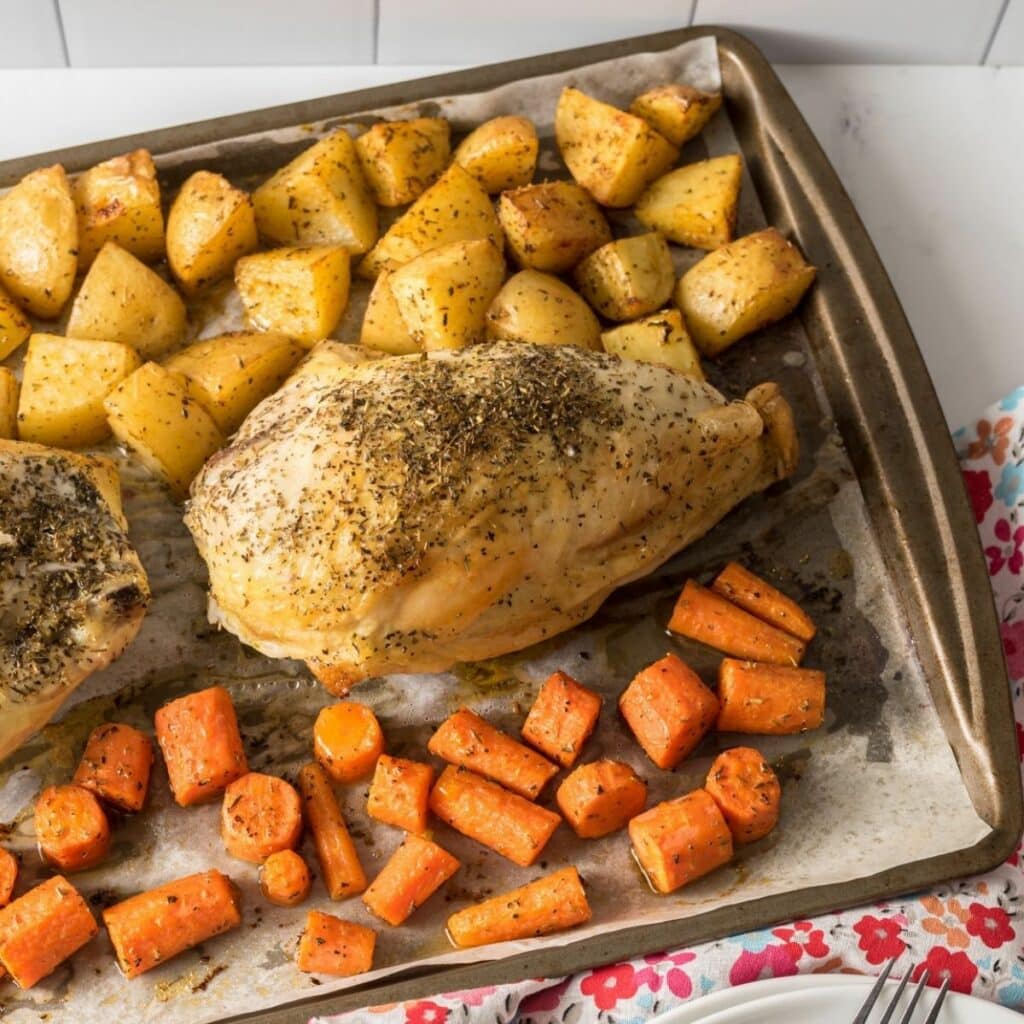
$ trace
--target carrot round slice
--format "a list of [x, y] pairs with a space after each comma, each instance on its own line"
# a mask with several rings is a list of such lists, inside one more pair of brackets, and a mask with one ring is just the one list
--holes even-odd
[[296, 960], [299, 971], [339, 976], [350, 976], [363, 973], [371, 969], [376, 938], [376, 933], [370, 928], [318, 911], [309, 911], [305, 929], [300, 939]]
[[384, 748], [384, 738], [379, 722], [371, 709], [357, 702], [343, 701], [322, 709], [314, 725], [314, 751], [316, 758], [334, 780], [340, 782], [352, 782], [371, 772]]
[[48, 786], [40, 795], [35, 806], [35, 830], [40, 852], [46, 861], [61, 870], [69, 872], [90, 868], [104, 859], [109, 851], [111, 838], [109, 823], [100, 803], [92, 792], [77, 785]]
[[302, 833], [302, 806], [298, 791], [283, 779], [256, 772], [250, 772], [230, 784], [225, 791], [221, 817], [221, 833], [227, 852], [236, 858], [259, 864], [272, 854], [296, 847]]
[[265, 898], [275, 905], [288, 907], [300, 904], [308, 897], [311, 887], [311, 877], [308, 867], [302, 857], [295, 850], [288, 849], [271, 854], [261, 867], [259, 874], [260, 888]]
[[773, 830], [779, 818], [781, 798], [781, 788], [778, 778], [761, 753], [754, 748], [738, 747], [726, 751], [719, 755], [712, 764], [704, 787], [718, 805], [737, 844], [750, 843], [762, 838]]
[[15, 855], [5, 848], [0, 847], [0, 908], [6, 906], [11, 900], [19, 869], [19, 863]]

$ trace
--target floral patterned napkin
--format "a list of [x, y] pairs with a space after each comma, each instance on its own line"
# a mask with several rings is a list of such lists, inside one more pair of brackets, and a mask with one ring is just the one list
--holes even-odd
[[[932, 985], [949, 976], [952, 990], [985, 997], [1024, 1011], [1024, 865], [1020, 846], [1006, 863], [986, 875], [953, 882], [928, 893], [734, 937], [684, 950], [596, 968], [574, 977], [533, 980], [513, 985], [449, 993], [409, 1003], [380, 1006], [311, 1022], [321, 1024], [643, 1024], [655, 1014], [715, 990], [760, 979], [806, 973], [874, 973], [890, 957], [903, 956], [913, 963], [914, 980], [928, 968]], [[1023, 386], [989, 409], [973, 426], [956, 431], [954, 437], [988, 563], [1013, 692], [1018, 744], [1024, 761], [1024, 393]]]

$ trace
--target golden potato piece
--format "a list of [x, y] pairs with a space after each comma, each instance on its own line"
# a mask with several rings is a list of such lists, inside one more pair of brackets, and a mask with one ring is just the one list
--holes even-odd
[[13, 371], [6, 367], [0, 367], [0, 439], [7, 440], [17, 439], [17, 412], [19, 388], [17, 379]]
[[596, 316], [582, 298], [559, 278], [529, 268], [512, 276], [499, 291], [487, 313], [487, 336], [489, 340], [519, 341], [540, 344], [571, 344], [590, 349], [600, 349], [600, 326]]
[[282, 245], [341, 245], [354, 255], [364, 253], [372, 247], [378, 236], [378, 211], [364, 174], [352, 139], [344, 129], [340, 129], [305, 150], [254, 191], [253, 196], [259, 233], [265, 238]]
[[742, 161], [739, 155], [731, 154], [686, 165], [668, 173], [654, 182], [640, 198], [635, 209], [636, 216], [645, 226], [661, 232], [672, 241], [699, 248], [714, 249], [732, 240], [735, 228], [742, 173]]
[[199, 170], [186, 180], [171, 206], [167, 219], [166, 238], [167, 257], [173, 273], [186, 294], [194, 294], [216, 281], [230, 274], [238, 258], [258, 248], [258, 238], [252, 198], [246, 193], [235, 187], [221, 175]]
[[486, 313], [501, 286], [504, 275], [504, 261], [498, 248], [486, 238], [449, 243], [428, 251], [390, 274], [389, 285], [398, 311], [416, 345], [424, 350], [461, 348], [484, 339]]
[[372, 280], [383, 269], [393, 270], [429, 249], [449, 242], [485, 238], [501, 246], [501, 230], [489, 197], [477, 181], [459, 165], [453, 164], [431, 187], [427, 189], [389, 229], [358, 265], [357, 275]]
[[278, 331], [310, 347], [330, 334], [338, 324], [348, 303], [350, 284], [350, 254], [342, 245], [283, 248], [244, 257], [235, 266], [235, 281], [250, 324], [260, 330]]
[[183, 380], [186, 391], [209, 415], [225, 437], [235, 432], [255, 405], [278, 388], [289, 374], [304, 351], [299, 343], [281, 333], [267, 332], [238, 332], [199, 341], [175, 354], [164, 363], [164, 369]]
[[0, 281], [13, 298], [30, 313], [44, 319], [53, 319], [58, 316], [70, 295], [77, 269], [78, 231], [74, 204], [68, 179], [62, 166], [52, 165], [29, 173], [0, 199]]
[[110, 435], [103, 403], [108, 393], [140, 365], [140, 359], [134, 349], [123, 343], [80, 339], [35, 333], [28, 343], [18, 408], [18, 433], [22, 440], [63, 448], [76, 448], [98, 443]]
[[77, 214], [79, 243], [78, 262], [80, 270], [87, 270], [106, 241], [113, 241], [141, 260], [153, 262], [162, 258], [165, 246], [164, 221], [161, 205], [161, 194], [155, 166], [148, 150], [139, 149], [103, 162], [80, 174], [73, 183], [73, 193]]
[[0, 287], [0, 360], [4, 359], [22, 344], [31, 334], [31, 324], [12, 297], [11, 297]]
[[175, 498], [185, 498], [192, 480], [207, 459], [223, 445], [224, 439], [212, 418], [187, 392], [183, 379], [154, 362], [147, 362], [120, 383], [107, 397], [104, 403], [110, 426], [118, 440], [132, 448], [139, 461], [167, 484]]
[[577, 286], [586, 300], [606, 318], [619, 321], [633, 319], [658, 309], [670, 298], [676, 278], [670, 250], [663, 237], [656, 232], [611, 241], [595, 251], [577, 266], [574, 276]]
[[365, 176], [379, 204], [386, 207], [404, 205], [413, 201], [435, 182], [447, 166], [450, 155], [450, 125], [444, 118], [418, 118], [406, 121], [379, 122], [354, 141]]
[[498, 207], [498, 217], [510, 249], [519, 266], [557, 273], [569, 270], [590, 253], [612, 239], [611, 229], [601, 210], [586, 191], [575, 183], [566, 181], [549, 181], [502, 193]]
[[171, 285], [115, 241], [105, 243], [93, 262], [72, 305], [67, 327], [69, 336], [119, 342], [132, 345], [143, 358], [156, 358], [184, 339], [187, 316], [185, 304]]
[[361, 327], [360, 344], [375, 349], [395, 355], [408, 354], [420, 351], [420, 347], [413, 338], [406, 323], [402, 317], [390, 286], [391, 272], [384, 270], [378, 276], [371, 291]]
[[644, 119], [656, 131], [678, 147], [699, 133], [722, 104], [722, 93], [706, 93], [692, 86], [681, 84], [666, 84], [647, 91], [636, 98], [630, 106], [630, 112]]
[[605, 351], [625, 359], [662, 364], [698, 380], [705, 379], [699, 356], [685, 327], [680, 312], [675, 309], [667, 309], [603, 332], [601, 336]]
[[773, 227], [743, 237], [708, 254], [681, 277], [675, 292], [675, 303], [681, 309], [690, 334], [703, 355], [714, 356], [748, 334], [781, 319], [793, 311], [816, 275], [815, 268], [806, 262], [798, 248], [787, 240]]
[[535, 127], [528, 118], [515, 116], [501, 116], [483, 123], [466, 137], [456, 149], [453, 160], [471, 174], [489, 194], [493, 194], [526, 185], [532, 180], [536, 167], [539, 145]]
[[623, 207], [633, 204], [649, 183], [664, 173], [678, 158], [678, 149], [651, 128], [643, 119], [595, 99], [575, 89], [567, 87], [562, 90], [555, 113], [555, 135], [563, 160], [577, 182], [599, 202], [606, 206]]

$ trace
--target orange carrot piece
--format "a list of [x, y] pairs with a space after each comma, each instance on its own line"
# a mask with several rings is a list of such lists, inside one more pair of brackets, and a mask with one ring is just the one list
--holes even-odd
[[296, 957], [296, 965], [300, 971], [344, 977], [365, 973], [371, 969], [376, 938], [376, 934], [372, 929], [317, 911], [309, 911], [306, 926], [300, 940]]
[[541, 688], [529, 712], [521, 731], [525, 741], [565, 768], [572, 767], [578, 758], [585, 743], [596, 727], [602, 702], [598, 695], [584, 687], [563, 671], [555, 671]]
[[714, 724], [718, 711], [718, 701], [714, 694], [684, 662], [673, 654], [669, 654], [638, 673], [619, 699], [620, 711], [640, 745], [658, 767], [669, 770], [673, 768], [696, 747]]
[[298, 788], [302, 797], [306, 821], [312, 834], [326, 889], [332, 900], [340, 900], [363, 892], [367, 885], [366, 877], [333, 790], [329, 777], [318, 763], [309, 763], [299, 771]]
[[221, 834], [227, 853], [239, 859], [259, 864], [272, 854], [296, 847], [302, 834], [302, 805], [298, 792], [285, 780], [261, 773], [249, 772], [229, 785], [225, 791], [221, 817]]
[[478, 715], [462, 708], [441, 724], [428, 743], [428, 750], [433, 754], [453, 764], [478, 773], [529, 800], [536, 799], [546, 784], [558, 771], [557, 767], [539, 754], [492, 726]]
[[382, 754], [378, 759], [367, 801], [367, 813], [375, 819], [414, 833], [421, 833], [427, 830], [429, 795], [434, 778], [434, 769], [429, 765]]
[[237, 890], [229, 877], [215, 869], [181, 878], [129, 898], [106, 909], [102, 915], [120, 967], [126, 978], [133, 978], [167, 961], [188, 949], [241, 925], [241, 916]]
[[452, 942], [459, 947], [472, 947], [545, 935], [564, 930], [589, 921], [591, 912], [579, 873], [575, 867], [567, 867], [533, 882], [454, 913], [447, 920], [447, 931]]
[[812, 640], [816, 632], [814, 623], [798, 604], [766, 581], [735, 562], [730, 562], [713, 581], [712, 588], [718, 594], [764, 621], [781, 629], [806, 643]]
[[0, 910], [0, 964], [22, 989], [28, 989], [50, 974], [63, 962], [93, 938], [100, 931], [87, 903], [70, 882], [58, 875], [38, 885]]
[[174, 799], [180, 806], [188, 806], [217, 799], [229, 784], [246, 773], [248, 768], [232, 700], [225, 688], [215, 686], [177, 699], [165, 705], [155, 713], [156, 738], [166, 764]]
[[460, 861], [434, 842], [414, 834], [409, 833], [363, 895], [363, 902], [372, 912], [392, 926], [399, 926], [421, 905], [458, 871], [461, 866]]
[[806, 647], [803, 641], [763, 621], [717, 594], [692, 580], [688, 580], [675, 606], [668, 628], [674, 632], [734, 656], [783, 665], [799, 665]]
[[118, 722], [99, 726], [90, 733], [84, 753], [73, 778], [74, 783], [90, 790], [103, 800], [124, 812], [139, 812], [145, 803], [154, 756], [152, 743], [148, 736], [133, 727]]
[[357, 702], [343, 701], [321, 709], [314, 726], [314, 756], [336, 782], [352, 782], [369, 773], [384, 750], [384, 738], [379, 722], [371, 709]]
[[669, 893], [716, 869], [730, 860], [733, 854], [733, 842], [731, 832], [715, 800], [702, 788], [679, 798], [663, 802], [634, 818], [629, 825], [629, 833], [635, 857], [652, 887], [658, 892]]
[[16, 882], [19, 870], [19, 862], [16, 856], [7, 849], [0, 847], [0, 909], [10, 902]]
[[309, 870], [303, 858], [293, 849], [287, 849], [271, 854], [261, 866], [259, 874], [260, 888], [265, 898], [275, 905], [288, 907], [300, 904], [309, 896], [311, 885], [311, 878]]
[[628, 764], [611, 760], [603, 760], [579, 766], [567, 777], [558, 789], [556, 797], [558, 806], [566, 820], [580, 838], [598, 838], [619, 830], [644, 809], [647, 796], [647, 785]]
[[750, 747], [737, 747], [723, 752], [712, 763], [704, 787], [719, 807], [729, 827], [736, 844], [750, 843], [762, 838], [773, 830], [780, 816], [781, 788], [777, 776], [760, 752]]
[[818, 728], [823, 724], [826, 698], [826, 674], [817, 670], [742, 661], [727, 658], [722, 660], [719, 669], [719, 689], [720, 709], [717, 725], [718, 731], [774, 735], [794, 734]]
[[560, 816], [525, 799], [465, 769], [448, 766], [443, 772], [431, 792], [430, 806], [435, 815], [461, 833], [494, 850], [520, 866], [529, 866], [536, 860], [561, 821]]
[[76, 784], [46, 787], [36, 801], [34, 821], [36, 837], [41, 854], [47, 862], [62, 871], [77, 871], [93, 867], [106, 857], [110, 849], [111, 835], [108, 820], [97, 798], [92, 792]]

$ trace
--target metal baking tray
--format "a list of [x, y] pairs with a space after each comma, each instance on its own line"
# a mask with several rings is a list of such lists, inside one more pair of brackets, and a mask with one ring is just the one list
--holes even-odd
[[[341, 118], [355, 112], [473, 92], [632, 54], [661, 51], [709, 34], [717, 40], [726, 105], [767, 220], [795, 239], [819, 270], [818, 282], [798, 313], [839, 432], [852, 464], [888, 574], [899, 584], [902, 611], [935, 705], [973, 805], [991, 831], [973, 846], [851, 881], [747, 901], [678, 921], [617, 931], [554, 948], [466, 966], [410, 969], [397, 978], [232, 1019], [282, 1024], [355, 1007], [531, 977], [561, 975], [591, 965], [693, 943], [922, 888], [950, 878], [986, 871], [1008, 857], [1020, 835], [1024, 814], [1009, 689], [987, 572], [948, 429], [917, 345], [884, 268], [843, 186], [778, 77], [753, 43], [727, 28], [703, 27], [656, 34], [339, 95], [11, 160], [0, 164], [0, 188], [42, 164], [60, 162], [72, 172], [141, 145], [160, 155], [210, 143], [216, 148], [201, 164], [240, 177], [268, 169], [268, 154], [246, 137], [300, 124]], [[167, 182], [174, 187], [193, 168], [187, 161], [170, 169]], [[274, 149], [273, 164], [283, 163], [281, 149]]]

